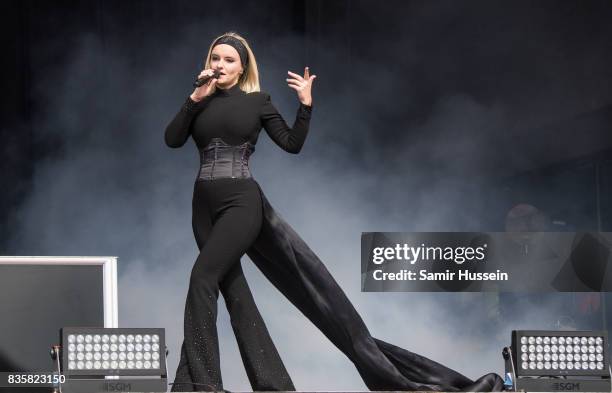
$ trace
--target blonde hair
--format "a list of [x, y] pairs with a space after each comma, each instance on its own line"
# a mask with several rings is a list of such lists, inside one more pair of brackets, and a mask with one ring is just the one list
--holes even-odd
[[236, 38], [245, 46], [248, 54], [248, 62], [243, 72], [238, 81], [240, 89], [248, 93], [260, 91], [259, 75], [255, 57], [247, 41], [240, 35], [234, 32], [228, 32], [214, 39], [210, 46], [205, 62], [205, 69], [209, 69], [211, 60], [212, 51], [217, 41], [222, 37], [229, 36]]

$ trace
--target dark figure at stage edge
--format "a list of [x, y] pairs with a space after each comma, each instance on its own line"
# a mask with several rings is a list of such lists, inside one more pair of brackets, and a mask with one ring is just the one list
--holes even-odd
[[165, 131], [165, 141], [169, 147], [181, 147], [191, 135], [199, 150], [201, 163], [193, 194], [193, 230], [200, 252], [191, 273], [184, 318], [184, 341], [172, 391], [210, 391], [223, 390], [216, 325], [219, 290], [224, 296], [247, 375], [254, 391], [291, 391], [295, 389], [256, 306], [241, 267], [240, 258], [246, 253], [270, 281], [353, 362], [368, 388], [372, 390], [408, 390], [480, 391], [501, 390], [503, 382], [498, 375], [488, 374], [475, 382], [456, 372], [428, 359], [372, 337], [355, 309], [323, 264], [291, 227], [276, 213], [251, 175], [248, 163], [262, 127], [277, 145], [288, 152], [296, 154], [301, 150], [308, 132], [312, 108], [311, 86], [316, 76], [305, 69], [303, 76], [289, 71], [287, 81], [289, 87], [296, 90], [300, 103], [293, 127], [289, 127], [273, 105], [269, 95], [260, 91], [256, 60], [247, 42], [236, 33], [227, 33], [214, 40], [210, 47], [204, 69], [198, 78], [213, 76], [216, 70], [220, 74], [193, 91]]

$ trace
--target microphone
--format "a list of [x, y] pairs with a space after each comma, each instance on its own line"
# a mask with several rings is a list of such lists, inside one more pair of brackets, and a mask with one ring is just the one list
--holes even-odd
[[196, 87], [200, 87], [205, 84], [211, 79], [215, 78], [219, 78], [221, 74], [219, 70], [214, 70], [214, 71], [213, 75], [208, 76], [204, 76], [198, 79], [193, 83], [193, 87], [198, 88]]

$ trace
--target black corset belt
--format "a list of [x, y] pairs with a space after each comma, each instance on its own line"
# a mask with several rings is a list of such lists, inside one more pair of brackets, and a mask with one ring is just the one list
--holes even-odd
[[248, 162], [250, 155], [255, 151], [255, 147], [251, 142], [246, 142], [240, 145], [229, 145], [220, 138], [212, 138], [209, 144], [205, 147], [199, 150], [200, 154], [200, 169], [198, 175], [198, 180], [212, 180], [222, 178], [251, 178]]

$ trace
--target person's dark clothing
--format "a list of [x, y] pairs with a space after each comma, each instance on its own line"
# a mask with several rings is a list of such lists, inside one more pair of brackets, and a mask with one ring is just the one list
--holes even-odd
[[288, 152], [297, 153], [301, 150], [308, 132], [311, 108], [301, 103], [292, 129], [288, 127], [265, 93], [245, 93], [235, 86], [227, 90], [220, 90], [198, 103], [188, 99], [166, 130], [165, 140], [170, 147], [180, 147], [192, 136], [200, 151], [201, 165], [195, 186], [193, 202], [193, 226], [200, 253], [192, 271], [185, 312], [185, 337], [173, 391], [212, 390], [222, 389], [216, 328], [217, 297], [220, 289], [226, 300], [241, 353], [253, 390], [295, 390], [293, 385], [256, 308], [240, 266], [240, 258], [245, 252], [274, 286], [307, 317], [353, 362], [368, 388], [372, 390], [410, 390], [479, 391], [502, 390], [503, 382], [497, 374], [487, 374], [475, 382], [436, 362], [372, 337], [360, 316], [342, 290], [319, 259], [299, 236], [274, 210], [258, 185], [250, 176], [248, 159], [263, 127], [276, 144]]

